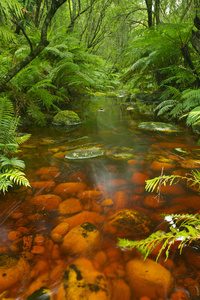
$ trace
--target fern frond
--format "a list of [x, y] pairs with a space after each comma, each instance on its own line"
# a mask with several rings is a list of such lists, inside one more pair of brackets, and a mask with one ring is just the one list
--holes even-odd
[[163, 176], [159, 176], [152, 179], [146, 180], [146, 184], [145, 189], [146, 191], [151, 192], [155, 191], [157, 192], [159, 191], [159, 187], [162, 185], [166, 186], [166, 185], [168, 182], [170, 186], [171, 185], [179, 182], [181, 180], [186, 179], [188, 178], [183, 176], [177, 175], [161, 175]]
[[186, 121], [186, 123], [188, 126], [193, 125], [199, 121], [200, 121], [200, 106], [195, 107], [192, 111], [191, 110], [188, 114]]
[[25, 174], [19, 170], [15, 169], [8, 169], [4, 170], [4, 173], [0, 173], [0, 191], [4, 191], [2, 192], [4, 193], [8, 191], [8, 187], [12, 187], [14, 185], [12, 184], [23, 185], [27, 187], [30, 187], [30, 183], [29, 182], [27, 178], [26, 180]]
[[26, 135], [19, 136], [15, 136], [15, 139], [18, 145], [19, 144], [20, 145], [27, 141], [31, 136], [31, 134], [24, 134]]
[[177, 100], [168, 100], [164, 101], [158, 105], [155, 109], [158, 110], [157, 116], [158, 114], [158, 116], [163, 114], [170, 110], [179, 103]]

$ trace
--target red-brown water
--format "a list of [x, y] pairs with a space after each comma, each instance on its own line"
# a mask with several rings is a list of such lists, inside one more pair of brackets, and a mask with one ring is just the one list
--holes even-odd
[[[155, 133], [140, 130], [137, 125], [141, 121], [151, 120], [152, 116], [132, 112], [113, 104], [111, 100], [107, 100], [103, 111], [97, 111], [103, 103], [90, 104], [88, 116], [78, 111], [79, 115], [85, 120], [81, 125], [68, 128], [58, 127], [50, 125], [44, 128], [24, 128], [23, 132], [32, 134], [31, 139], [22, 146], [20, 156], [26, 163], [26, 175], [33, 187], [29, 189], [23, 188], [14, 190], [1, 196], [0, 203], [1, 207], [0, 222], [0, 254], [6, 253], [26, 257], [30, 266], [29, 272], [23, 279], [4, 291], [0, 289], [3, 294], [0, 299], [9, 298], [22, 300], [42, 286], [49, 287], [53, 294], [53, 299], [59, 300], [58, 292], [60, 283], [65, 269], [78, 255], [63, 253], [60, 248], [61, 242], [51, 238], [51, 232], [64, 218], [68, 218], [72, 215], [76, 216], [80, 211], [65, 215], [60, 214], [54, 201], [45, 206], [38, 205], [32, 201], [33, 197], [41, 195], [53, 194], [55, 189], [60, 183], [71, 182], [82, 182], [86, 184], [86, 189], [92, 194], [83, 200], [81, 191], [76, 191], [66, 198], [73, 197], [81, 201], [82, 212], [93, 212], [95, 216], [85, 214], [80, 221], [74, 220], [75, 226], [87, 221], [93, 222], [101, 233], [101, 242], [96, 250], [85, 256], [92, 261], [94, 268], [105, 275], [111, 290], [111, 299], [137, 300], [142, 299], [135, 296], [126, 278], [125, 265], [132, 258], [139, 256], [138, 251], [122, 251], [116, 245], [116, 237], [104, 232], [103, 225], [108, 215], [124, 209], [133, 209], [140, 212], [144, 212], [157, 222], [158, 226], [163, 222], [158, 219], [158, 213], [197, 213], [200, 209], [200, 201], [198, 202], [198, 193], [188, 188], [182, 183], [161, 191], [162, 201], [161, 205], [151, 204], [144, 199], [149, 195], [144, 188], [143, 174], [152, 179], [161, 174], [162, 167], [168, 162], [172, 165], [168, 171], [164, 166], [164, 174], [183, 174], [191, 172], [194, 165], [196, 170], [200, 159], [200, 147], [196, 145], [198, 138], [186, 129], [181, 127], [181, 132], [177, 134]], [[185, 291], [186, 299], [198, 299], [199, 294], [200, 262], [200, 255], [189, 248], [180, 256], [178, 250], [170, 254], [170, 259], [164, 263], [165, 255], [161, 256], [159, 263], [169, 270], [175, 279], [175, 287]], [[77, 144], [87, 147], [92, 143], [102, 148], [104, 152], [103, 156], [87, 160], [68, 160], [63, 157], [69, 148], [77, 147]], [[124, 147], [130, 148], [133, 153], [133, 157], [129, 159], [115, 159], [109, 154], [115, 151], [125, 151]], [[101, 191], [100, 196], [95, 196], [95, 191]], [[62, 201], [67, 200], [61, 194]], [[151, 259], [155, 260], [155, 256], [151, 255]], [[158, 299], [168, 299], [166, 296]], [[109, 199], [110, 203], [104, 201]]]

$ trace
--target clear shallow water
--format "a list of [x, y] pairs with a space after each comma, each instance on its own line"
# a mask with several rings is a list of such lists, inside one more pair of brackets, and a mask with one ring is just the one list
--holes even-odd
[[[65, 128], [51, 125], [44, 128], [23, 128], [23, 132], [32, 133], [31, 139], [22, 146], [20, 156], [26, 163], [26, 174], [34, 188], [27, 190], [23, 188], [1, 196], [0, 233], [0, 253], [7, 253], [19, 256], [26, 254], [30, 266], [30, 270], [23, 280], [6, 289], [6, 298], [23, 299], [42, 286], [46, 286], [52, 290], [56, 300], [61, 299], [57, 296], [60, 283], [65, 269], [78, 255], [63, 253], [60, 248], [60, 243], [53, 241], [50, 236], [51, 232], [67, 215], [61, 215], [57, 209], [47, 209], [39, 207], [31, 202], [32, 198], [38, 195], [53, 194], [55, 187], [64, 182], [84, 182], [87, 186], [86, 191], [102, 191], [102, 197], [95, 199], [91, 197], [81, 203], [83, 212], [96, 212], [97, 229], [101, 232], [101, 242], [95, 250], [86, 255], [92, 262], [95, 268], [105, 275], [111, 290], [111, 299], [118, 299], [115, 293], [116, 280], [120, 280], [129, 290], [129, 285], [126, 279], [125, 266], [129, 259], [139, 254], [135, 252], [124, 252], [116, 247], [116, 237], [105, 233], [103, 227], [104, 222], [109, 215], [123, 209], [133, 209], [140, 212], [144, 212], [154, 220], [158, 220], [157, 215], [161, 213], [196, 213], [200, 208], [200, 204], [196, 201], [181, 201], [176, 198], [190, 199], [199, 195], [182, 184], [180, 192], [173, 190], [163, 193], [163, 205], [159, 207], [146, 206], [144, 201], [148, 194], [144, 189], [144, 185], [133, 181], [133, 175], [138, 173], [153, 178], [160, 175], [161, 171], [154, 163], [158, 161], [172, 163], [173, 167], [169, 170], [164, 170], [165, 174], [190, 172], [191, 161], [200, 161], [200, 147], [196, 146], [197, 137], [186, 129], [181, 127], [181, 132], [177, 134], [155, 133], [143, 131], [137, 127], [139, 122], [152, 120], [153, 114], [141, 114], [136, 110], [126, 110], [127, 106], [116, 102], [113, 98], [97, 97], [89, 101], [85, 101], [81, 107], [77, 106], [77, 112], [84, 122], [79, 125]], [[191, 299], [197, 299], [199, 286], [198, 279], [200, 275], [198, 263], [192, 263], [190, 258], [194, 254], [190, 253], [185, 256], [180, 256], [176, 253], [170, 256], [171, 262], [165, 265], [175, 277], [175, 287], [184, 289], [188, 292]], [[65, 151], [73, 149], [78, 145], [82, 147], [94, 146], [99, 147], [104, 151], [104, 156], [86, 160], [68, 160], [64, 158]], [[113, 158], [112, 153], [127, 152], [127, 147], [134, 157], [127, 159]], [[105, 262], [97, 264], [96, 253], [105, 253]], [[121, 204], [116, 205], [115, 200], [118, 192], [123, 192]], [[102, 204], [104, 200], [112, 200], [114, 204], [106, 206]], [[30, 238], [30, 247], [25, 249], [25, 241]], [[137, 300], [132, 290], [128, 299]], [[69, 196], [78, 199], [80, 194], [75, 192]], [[56, 173], [48, 168], [57, 168]], [[160, 263], [164, 265], [164, 260], [161, 256]], [[191, 286], [195, 287], [196, 292], [191, 290]], [[48, 171], [40, 172], [43, 167]], [[91, 221], [85, 217], [84, 222]], [[21, 233], [16, 238], [16, 232]], [[52, 187], [48, 182], [53, 182]], [[158, 227], [161, 222], [157, 221]], [[183, 148], [186, 153], [182, 152]]]

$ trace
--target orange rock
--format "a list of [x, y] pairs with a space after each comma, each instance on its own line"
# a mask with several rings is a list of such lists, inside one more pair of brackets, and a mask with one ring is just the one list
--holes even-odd
[[41, 168], [37, 170], [35, 174], [39, 175], [50, 174], [55, 177], [59, 175], [59, 168], [55, 167], [41, 167]]
[[111, 262], [113, 263], [109, 263], [103, 270], [104, 275], [105, 274], [107, 278], [117, 278], [117, 274], [116, 270], [117, 272], [118, 263], [116, 262]]
[[37, 260], [36, 264], [32, 267], [30, 275], [30, 278], [33, 279], [39, 277], [39, 275], [43, 274], [48, 271], [49, 271], [49, 266], [47, 262], [48, 261], [42, 260], [44, 259], [40, 259], [38, 260]]
[[87, 183], [88, 180], [87, 179], [86, 173], [85, 175], [83, 172], [79, 171], [73, 171], [75, 172], [71, 172], [67, 177], [67, 181], [72, 182], [82, 182]]
[[23, 217], [23, 213], [21, 212], [17, 212], [13, 213], [10, 217], [13, 219], [19, 219]]
[[137, 186], [136, 188], [135, 186], [134, 193], [138, 195], [139, 195], [144, 193], [145, 191], [145, 187], [143, 186]]
[[176, 204], [191, 208], [192, 208], [196, 210], [200, 210], [200, 205], [199, 196], [195, 195], [183, 195], [185, 196], [173, 198], [172, 201], [173, 204]]
[[10, 240], [14, 241], [20, 238], [21, 236], [22, 238], [22, 234], [18, 231], [11, 231], [8, 235], [9, 240]]
[[144, 261], [143, 259], [136, 258], [129, 261], [126, 265], [126, 276], [132, 292], [135, 297], [138, 298], [146, 296], [153, 300], [156, 300], [160, 298], [167, 298], [171, 293], [174, 287], [174, 280], [172, 276], [169, 271], [159, 264], [148, 258]]
[[29, 287], [27, 292], [27, 296], [31, 295], [33, 293], [38, 290], [42, 287], [44, 287], [48, 286], [49, 274], [50, 273], [46, 273], [40, 276], [34, 281], [31, 283]]
[[23, 251], [27, 251], [26, 252], [30, 251], [32, 246], [33, 238], [32, 236], [24, 236], [23, 239], [23, 246], [22, 247]]
[[76, 226], [77, 226], [85, 222], [86, 221], [91, 223], [95, 225], [99, 224], [99, 223], [103, 222], [104, 218], [103, 216], [96, 212], [86, 211], [82, 211], [82, 212], [73, 216], [68, 218], [64, 218], [63, 221], [64, 222], [68, 223], [70, 227], [69, 230], [70, 230]]
[[102, 191], [92, 190], [87, 190], [85, 191], [79, 192], [77, 196], [83, 203], [89, 200], [100, 200], [102, 198], [103, 194], [103, 192]]
[[113, 204], [114, 209], [118, 210], [119, 209], [123, 209], [128, 208], [129, 204], [129, 198], [127, 194], [122, 191], [117, 191], [114, 195], [113, 197], [114, 205]]
[[30, 231], [31, 230], [25, 227], [18, 227], [17, 230], [18, 231], [22, 233], [22, 235], [27, 235]]
[[175, 291], [174, 291], [171, 296], [171, 300], [188, 300], [192, 299], [188, 296], [188, 292], [186, 290], [184, 291], [183, 289], [179, 289]]
[[160, 190], [160, 194], [163, 195], [181, 195], [185, 194], [185, 191], [181, 184], [178, 183], [173, 185], [166, 184], [166, 186], [162, 185], [161, 184]]
[[93, 201], [88, 201], [90, 202], [84, 205], [84, 210], [93, 211], [93, 212], [97, 212], [101, 213], [103, 210], [102, 206], [100, 204]]
[[51, 232], [51, 234], [55, 233], [59, 234], [63, 236], [68, 232], [69, 228], [69, 224], [64, 222], [61, 223], [54, 228]]
[[159, 214], [169, 214], [182, 213], [188, 210], [189, 209], [185, 206], [180, 204], [177, 204], [170, 207], [168, 207], [161, 209], [160, 209], [156, 212]]
[[144, 182], [150, 178], [146, 175], [142, 173], [136, 172], [135, 172], [132, 177], [131, 179], [132, 183], [139, 185], [143, 185], [147, 184]]
[[112, 296], [112, 300], [130, 300], [131, 298], [131, 293], [130, 288], [124, 280], [120, 279], [114, 279], [112, 282], [112, 292], [113, 290]]
[[44, 243], [46, 239], [44, 235], [38, 234], [40, 235], [35, 236], [34, 241], [33, 240], [34, 244], [40, 244], [40, 245], [44, 244]]
[[102, 201], [101, 205], [105, 207], [109, 207], [113, 205], [115, 203], [110, 199], [106, 199]]
[[165, 162], [159, 161], [154, 160], [150, 167], [150, 168], [155, 171], [161, 171], [163, 167], [165, 169], [163, 170], [167, 170], [171, 169], [175, 167], [175, 164]]
[[162, 207], [165, 203], [163, 200], [163, 198], [158, 195], [147, 195], [149, 196], [145, 197], [143, 204], [145, 206], [151, 208], [158, 208]]
[[127, 184], [127, 182], [125, 180], [121, 179], [113, 179], [109, 181], [109, 186], [114, 187], [119, 187]]
[[172, 270], [175, 268], [175, 263], [169, 258], [168, 257], [167, 261], [165, 257], [160, 257], [159, 259], [159, 263], [164, 267], [167, 269]]
[[69, 198], [59, 204], [58, 209], [59, 214], [64, 214], [62, 215], [66, 214], [68, 215], [77, 213], [81, 211], [82, 211], [82, 206], [80, 202], [77, 198]]
[[51, 253], [51, 258], [54, 260], [56, 260], [60, 258], [61, 254], [60, 250], [58, 249], [54, 249]]
[[29, 265], [25, 259], [21, 257], [20, 258], [7, 255], [8, 254], [4, 254], [0, 256], [0, 293], [5, 291], [14, 285], [18, 282], [23, 282], [24, 278], [28, 275], [29, 269]]
[[108, 261], [111, 262], [118, 261], [122, 259], [122, 253], [118, 248], [114, 247], [108, 247], [110, 248], [106, 249], [106, 254], [108, 258]]
[[107, 257], [105, 252], [103, 251], [99, 251], [95, 254], [94, 255], [93, 260], [93, 264], [96, 269], [98, 269], [102, 268], [105, 264], [107, 260]]
[[41, 195], [33, 197], [30, 201], [30, 203], [37, 206], [37, 208], [41, 209], [41, 210], [45, 209], [49, 211], [51, 211], [56, 210], [59, 204], [62, 200], [59, 196], [51, 194], [46, 194], [48, 195]]
[[139, 160], [133, 159], [129, 160], [127, 162], [130, 166], [134, 167], [138, 165], [139, 162], [137, 161]]
[[61, 196], [63, 198], [65, 198], [70, 195], [76, 194], [78, 192], [85, 190], [87, 186], [86, 185], [85, 183], [81, 182], [66, 182], [68, 183], [63, 183], [56, 185], [58, 186], [54, 189], [54, 193]]
[[52, 240], [56, 243], [60, 244], [62, 242], [63, 238], [63, 236], [61, 234], [57, 233], [51, 233], [50, 236]]
[[65, 235], [62, 243], [60, 248], [63, 253], [71, 255], [83, 255], [94, 252], [95, 247], [99, 246], [100, 238], [100, 233], [97, 229], [92, 223], [86, 222], [82, 224], [75, 227], [71, 230]]
[[36, 189], [44, 190], [45, 192], [49, 192], [54, 189], [55, 185], [56, 185], [54, 181], [38, 181], [34, 182], [30, 182], [31, 187], [35, 188]]
[[45, 251], [45, 247], [36, 245], [35, 244], [32, 248], [31, 253], [36, 254], [44, 254], [46, 250]]

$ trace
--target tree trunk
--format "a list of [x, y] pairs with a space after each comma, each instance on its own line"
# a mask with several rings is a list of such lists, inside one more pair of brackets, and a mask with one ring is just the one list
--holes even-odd
[[50, 9], [49, 10], [43, 23], [41, 30], [41, 34], [40, 41], [37, 46], [33, 49], [31, 53], [28, 55], [21, 61], [15, 65], [12, 69], [7, 72], [0, 81], [0, 92], [4, 91], [7, 83], [17, 74], [25, 67], [34, 59], [48, 46], [49, 42], [47, 39], [47, 31], [52, 19], [54, 16], [59, 7], [67, 1], [65, 0], [52, 0]]
[[153, 24], [152, 9], [152, 0], [145, 0], [146, 5], [147, 9], [148, 19], [148, 27], [150, 28]]

